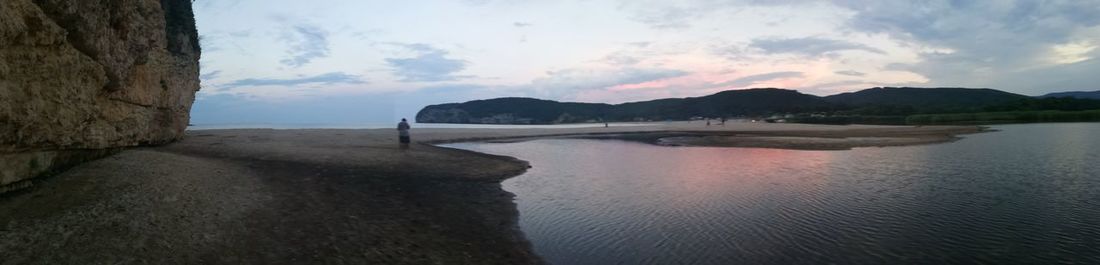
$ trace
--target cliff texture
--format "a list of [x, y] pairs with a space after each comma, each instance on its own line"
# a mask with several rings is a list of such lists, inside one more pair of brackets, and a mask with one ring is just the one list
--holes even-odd
[[199, 87], [199, 47], [190, 0], [2, 0], [0, 4], [0, 192], [27, 184], [26, 179], [108, 153], [113, 149], [131, 146], [166, 143], [179, 139], [188, 123], [190, 108]]

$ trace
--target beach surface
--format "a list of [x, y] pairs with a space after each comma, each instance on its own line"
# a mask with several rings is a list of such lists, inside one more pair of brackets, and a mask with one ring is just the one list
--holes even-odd
[[866, 147], [940, 143], [958, 140], [958, 135], [984, 131], [976, 126], [849, 126], [749, 123], [704, 126], [702, 122], [674, 122], [645, 125], [577, 128], [497, 129], [412, 129], [413, 145], [399, 146], [395, 129], [254, 129], [189, 131], [186, 140], [163, 146], [130, 149], [36, 181], [31, 188], [0, 196], [0, 264], [149, 263], [167, 264], [226, 263], [284, 264], [288, 263], [379, 264], [541, 264], [517, 226], [518, 214], [511, 194], [501, 188], [500, 181], [524, 173], [529, 164], [515, 158], [437, 147], [431, 144], [471, 141], [517, 141], [545, 138], [608, 138], [677, 146], [717, 146], [831, 150]]

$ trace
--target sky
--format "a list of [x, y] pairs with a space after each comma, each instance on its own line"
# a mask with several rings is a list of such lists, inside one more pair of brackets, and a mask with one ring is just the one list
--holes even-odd
[[531, 97], [563, 101], [617, 103], [673, 97], [705, 96], [723, 90], [768, 87], [785, 88], [821, 96], [883, 86], [952, 87], [992, 88], [1028, 95], [1041, 95], [1055, 91], [1100, 90], [1100, 0], [1068, 1], [889, 1], [855, 0], [838, 1], [762, 0], [537, 0], [515, 1], [477, 0], [427, 1], [322, 0], [314, 1], [259, 0], [195, 0], [194, 5], [202, 48], [200, 89], [192, 113], [193, 124], [258, 123], [373, 123], [413, 117], [425, 105], [502, 97]]

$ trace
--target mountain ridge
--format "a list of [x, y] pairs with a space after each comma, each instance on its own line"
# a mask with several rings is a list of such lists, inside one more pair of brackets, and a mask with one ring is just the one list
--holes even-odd
[[758, 88], [723, 91], [701, 97], [669, 98], [615, 104], [597, 103], [563, 102], [531, 98], [511, 97], [477, 100], [460, 103], [447, 103], [427, 106], [417, 113], [416, 121], [422, 123], [522, 124], [546, 124], [609, 121], [683, 120], [700, 117], [764, 117], [789, 114], [886, 116], [931, 113], [946, 113], [977, 112], [989, 109], [1001, 109], [1040, 100], [1033, 97], [987, 88], [967, 88], [949, 87], [927, 88], [903, 87], [876, 87], [857, 91], [825, 96], [804, 94], [796, 90], [775, 88]]
[[1051, 93], [1044, 95], [1038, 97], [1040, 98], [1047, 98], [1068, 97], [1086, 99], [1100, 99], [1100, 90], [1096, 91], [1072, 91]]

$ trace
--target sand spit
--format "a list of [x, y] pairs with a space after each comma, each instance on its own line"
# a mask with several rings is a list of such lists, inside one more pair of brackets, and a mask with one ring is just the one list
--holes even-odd
[[420, 141], [407, 148], [398, 147], [395, 129], [349, 130], [326, 129], [278, 130], [261, 129], [189, 131], [186, 140], [160, 147], [131, 149], [36, 182], [34, 188], [0, 196], [0, 264], [156, 263], [160, 264], [231, 263], [282, 264], [286, 263], [369, 264], [541, 264], [517, 227], [518, 217], [512, 194], [502, 190], [499, 181], [525, 172], [527, 163], [518, 159], [431, 146], [430, 143], [469, 141], [512, 141], [545, 137], [615, 138], [667, 144], [827, 149], [941, 142], [957, 139], [955, 135], [982, 131], [977, 127], [942, 127], [840, 126], [782, 124], [732, 123], [722, 126], [683, 122], [631, 127], [547, 129], [413, 129], [414, 141]]
[[755, 132], [721, 133], [687, 133], [660, 135], [649, 142], [662, 145], [683, 146], [749, 147], [760, 148], [772, 148], [806, 150], [846, 150], [859, 147], [877, 147], [900, 146], [941, 143], [954, 141], [962, 139], [957, 135], [983, 132], [988, 129], [975, 126], [933, 126], [929, 127], [895, 128], [864, 128], [848, 130], [830, 131], [777, 131]]

